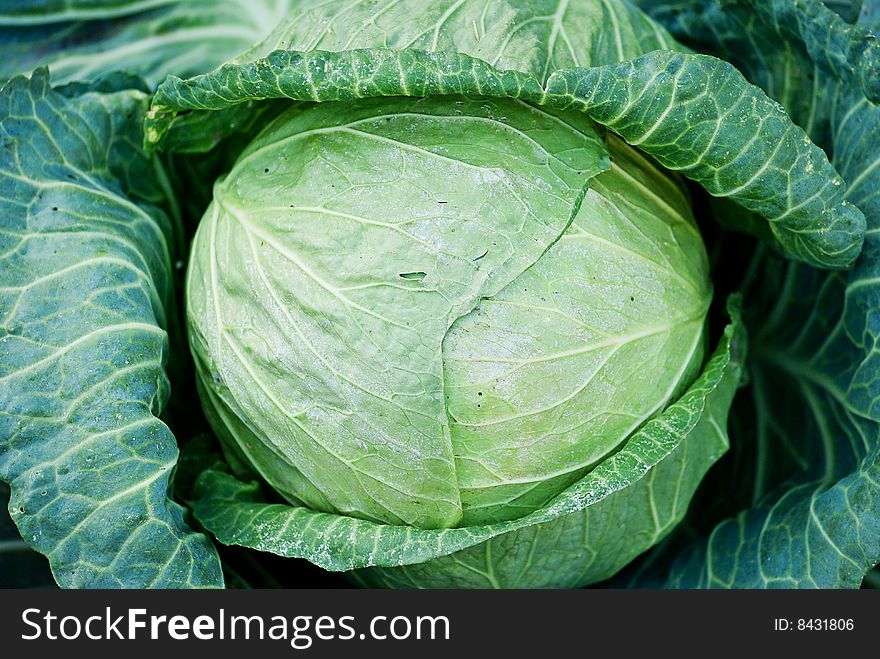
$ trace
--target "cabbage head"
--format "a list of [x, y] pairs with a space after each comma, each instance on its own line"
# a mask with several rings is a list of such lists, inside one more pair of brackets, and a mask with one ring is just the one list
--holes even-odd
[[0, 8], [0, 211], [0, 480], [8, 484], [16, 547], [44, 553], [60, 585], [194, 587], [295, 582], [304, 560], [360, 585], [399, 588], [568, 588], [597, 584], [682, 587], [857, 587], [880, 560], [880, 368], [876, 360], [880, 274], [880, 53], [872, 4], [810, 0], [242, 0], [72, 1]]

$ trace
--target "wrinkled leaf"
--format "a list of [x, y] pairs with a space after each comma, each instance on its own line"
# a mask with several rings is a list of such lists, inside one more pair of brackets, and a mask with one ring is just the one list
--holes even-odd
[[113, 87], [120, 77], [89, 88], [66, 89], [66, 95], [50, 90], [47, 72], [39, 69], [31, 79], [15, 78], [0, 93], [0, 134], [3, 225], [0, 294], [0, 477], [11, 485], [10, 513], [27, 544], [49, 557], [56, 580], [63, 586], [111, 587], [160, 586], [220, 586], [222, 582], [216, 554], [208, 539], [187, 527], [184, 510], [169, 498], [170, 479], [178, 457], [174, 437], [157, 416], [165, 406], [169, 390], [165, 370], [168, 342], [165, 327], [175, 319], [170, 276], [175, 252], [173, 223], [161, 208], [165, 194], [157, 163], [140, 151], [141, 121], [149, 99], [142, 91]]

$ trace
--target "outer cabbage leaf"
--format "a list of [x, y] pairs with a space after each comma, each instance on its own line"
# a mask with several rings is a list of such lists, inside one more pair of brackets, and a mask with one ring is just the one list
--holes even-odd
[[823, 0], [823, 4], [837, 13], [846, 21], [850, 23], [854, 23], [862, 10], [863, 0]]
[[500, 69], [513, 69], [532, 74], [543, 83], [553, 71], [565, 68], [599, 66], [635, 58], [653, 50], [686, 50], [672, 39], [666, 30], [626, 0], [440, 0], [428, 3], [418, 0], [382, 0], [375, 2], [340, 0], [304, 0], [265, 39], [234, 59], [232, 63], [241, 64], [264, 59], [277, 50], [337, 52], [365, 48], [381, 48], [457, 52], [472, 56]]
[[[675, 34], [737, 63], [749, 77], [792, 109], [794, 118], [824, 147], [847, 183], [846, 198], [863, 210], [869, 224], [865, 247], [853, 271], [846, 275], [824, 273], [759, 252], [744, 283], [746, 318], [753, 348], [748, 374], [751, 384], [737, 399], [732, 417], [732, 454], [704, 484], [701, 499], [725, 502], [691, 517], [685, 531], [630, 574], [628, 583], [690, 587], [856, 587], [880, 558], [880, 512], [877, 474], [880, 464], [876, 338], [878, 331], [876, 320], [880, 215], [880, 110], [865, 97], [864, 80], [848, 74], [852, 67], [813, 60], [814, 45], [827, 36], [827, 25], [835, 26], [834, 38], [848, 34], [854, 41], [838, 52], [854, 53], [870, 40], [863, 31], [848, 30], [841, 20], [814, 3], [774, 3], [775, 10], [752, 11], [750, 3], [656, 3], [655, 16], [667, 19]], [[796, 33], [773, 18], [803, 10]], [[871, 28], [872, 3], [864, 3], [860, 21]], [[711, 509], [731, 517], [718, 525]], [[737, 488], [722, 488], [714, 483], [737, 483]], [[690, 543], [685, 537], [695, 533], [702, 538]]]
[[856, 18], [852, 22], [856, 21], [863, 27], [871, 32], [876, 37], [878, 33], [878, 27], [880, 27], [880, 4], [875, 0], [865, 0], [856, 3], [855, 0], [849, 0], [852, 2], [859, 5], [858, 10], [851, 13], [850, 15], [855, 14]]
[[3, 577], [2, 587], [7, 588], [14, 588], [25, 587], [30, 588], [54, 586], [55, 582], [48, 564], [44, 557], [32, 549], [22, 540], [18, 531], [8, 514], [6, 509], [9, 496], [8, 486], [4, 483], [0, 483], [0, 503], [3, 507], [0, 511], [0, 573]]
[[152, 87], [168, 74], [193, 75], [208, 71], [262, 39], [291, 10], [291, 0], [141, 0], [134, 2], [122, 2], [118, 0], [42, 0], [38, 2], [7, 2], [0, 9], [0, 81], [30, 71], [39, 66], [49, 65], [55, 83], [92, 79], [117, 70], [124, 70], [143, 76]]
[[0, 477], [11, 485], [10, 513], [26, 542], [48, 557], [57, 582], [63, 586], [108, 587], [198, 587], [222, 585], [218, 559], [209, 539], [186, 526], [184, 509], [169, 499], [170, 479], [178, 458], [174, 437], [157, 416], [166, 405], [169, 389], [164, 367], [169, 343], [165, 329], [174, 319], [171, 279], [176, 240], [174, 223], [162, 209], [167, 188], [158, 162], [141, 152], [142, 122], [149, 98], [129, 77], [115, 76], [90, 86], [78, 84], [51, 91], [45, 68], [28, 78], [16, 77], [0, 91], [0, 134], [3, 226], [0, 236]]
[[[877, 306], [878, 248], [871, 236], [862, 260], [849, 277], [825, 273], [767, 256], [747, 290], [752, 349], [748, 371], [751, 384], [738, 399], [733, 411], [739, 419], [733, 426], [734, 457], [704, 485], [706, 500], [726, 494], [726, 508], [752, 503], [750, 507], [713, 528], [707, 537], [680, 551], [666, 574], [648, 569], [640, 574], [634, 583], [680, 587], [766, 588], [771, 587], [858, 587], [866, 573], [880, 560], [880, 438], [876, 352], [877, 330], [870, 310]], [[714, 481], [738, 483], [735, 489], [723, 488]]]
[[7, 0], [0, 15], [5, 23], [19, 25], [46, 21], [55, 22], [91, 18], [101, 18], [123, 16], [171, 4], [177, 0], [136, 0], [131, 2], [122, 0]]
[[[531, 73], [542, 81], [558, 67], [610, 64], [658, 49], [682, 49], [660, 26], [628, 3], [617, 0], [581, 0], [577, 2], [545, 0], [442, 0], [426, 3], [421, 0], [385, 0], [381, 2], [338, 0], [305, 0], [262, 41], [231, 61], [237, 65], [257, 61], [277, 50], [324, 50], [336, 52], [358, 48], [417, 48], [433, 51], [462, 52], [498, 66]], [[239, 134], [259, 119], [257, 115], [272, 111], [264, 101], [235, 105], [216, 112], [178, 117], [172, 142], [163, 146], [170, 151], [199, 152], [211, 149], [230, 133]]]
[[[828, 8], [821, 0], [710, 0], [704, 3], [693, 0], [640, 0], [639, 4], [670, 29], [675, 36], [693, 44], [728, 47], [738, 41], [732, 52], [737, 58], [760, 59], [768, 71], [778, 70], [779, 62], [774, 62], [771, 53], [791, 48], [802, 49], [813, 66], [843, 82], [857, 88], [874, 103], [880, 101], [880, 44], [865, 26], [849, 24], [844, 18], [854, 20], [859, 13], [870, 14], [872, 0], [857, 8], [852, 1], [835, 2], [837, 13]], [[769, 27], [777, 36], [776, 40], [767, 43], [763, 31]], [[745, 32], [736, 32], [737, 28], [745, 28]], [[750, 49], [743, 47], [748, 42]]]
[[321, 102], [373, 96], [455, 94], [506, 96], [557, 108], [576, 107], [658, 159], [665, 167], [682, 172], [719, 196], [724, 196], [766, 217], [774, 234], [790, 256], [822, 268], [845, 268], [851, 266], [862, 245], [865, 219], [860, 211], [843, 199], [842, 180], [823, 154], [785, 113], [727, 63], [705, 56], [656, 51], [633, 61], [603, 67], [566, 69], [553, 73], [544, 87], [530, 74], [496, 68], [463, 54], [412, 50], [354, 50], [341, 53], [276, 51], [267, 58], [243, 65], [227, 64], [211, 73], [188, 80], [170, 77], [159, 87], [147, 122], [146, 139], [155, 146], [173, 139], [175, 116], [181, 112], [198, 110], [208, 114], [254, 100], [282, 98]]

